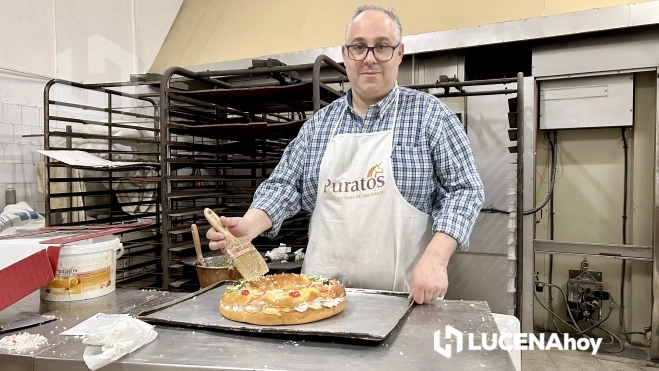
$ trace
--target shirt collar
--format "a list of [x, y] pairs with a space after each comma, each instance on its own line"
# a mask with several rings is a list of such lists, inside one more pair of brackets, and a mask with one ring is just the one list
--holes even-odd
[[[395, 103], [396, 97], [398, 93], [399, 87], [398, 83], [396, 82], [391, 90], [382, 100], [377, 103], [373, 105], [375, 112], [378, 116], [378, 118], [392, 108]], [[357, 114], [354, 110], [352, 102], [352, 89], [349, 89], [346, 96], [346, 101], [348, 105], [354, 114], [357, 115]]]

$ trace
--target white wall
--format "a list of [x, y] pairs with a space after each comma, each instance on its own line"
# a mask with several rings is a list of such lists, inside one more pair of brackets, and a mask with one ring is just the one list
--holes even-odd
[[42, 160], [35, 150], [43, 148], [43, 138], [23, 138], [22, 135], [43, 133], [43, 92], [46, 81], [56, 78], [85, 83], [128, 81], [131, 74], [148, 72], [180, 8], [182, 0], [32, 0], [18, 1], [2, 0], [0, 4], [0, 101], [0, 207], [4, 207], [4, 191], [9, 184], [13, 184], [19, 201], [26, 201], [38, 211], [44, 211], [43, 195], [37, 192], [34, 163]]

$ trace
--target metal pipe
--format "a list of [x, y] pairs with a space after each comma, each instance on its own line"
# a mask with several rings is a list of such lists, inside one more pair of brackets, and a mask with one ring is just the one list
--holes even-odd
[[163, 237], [162, 241], [163, 243], [161, 252], [162, 262], [162, 289], [169, 289], [169, 254], [170, 240], [169, 232], [171, 220], [168, 195], [170, 190], [169, 189], [168, 178], [170, 174], [169, 153], [169, 146], [168, 142], [169, 134], [169, 99], [168, 95], [171, 79], [174, 74], [190, 74], [190, 72], [179, 67], [171, 67], [165, 71], [161, 79], [160, 92], [160, 130], [161, 170], [161, 193], [160, 197], [161, 203], [161, 212], [162, 216], [161, 223], [161, 234]]
[[504, 89], [500, 90], [485, 91], [463, 92], [459, 92], [446, 94], [442, 93], [432, 94], [438, 98], [449, 97], [475, 96], [497, 95], [518, 93], [518, 89]]
[[[550, 177], [555, 183], [555, 170], [557, 165], [555, 160], [556, 158], [555, 151], [558, 151], [557, 144], [557, 132], [555, 129], [553, 132], [554, 137], [553, 139], [553, 143], [550, 143], [552, 160], [552, 165], [550, 168]], [[554, 203], [553, 190], [550, 190], [551, 193], [549, 201], [549, 240], [554, 240]], [[553, 276], [554, 254], [550, 254], [549, 256], [548, 279], [548, 283], [551, 284], [553, 283]], [[548, 295], [549, 307], [553, 312], [553, 290], [548, 290]], [[556, 321], [551, 322], [556, 326]], [[554, 330], [558, 330], [555, 326]]]
[[[52, 116], [54, 121], [71, 122], [75, 122], [90, 125], [106, 126], [122, 128], [133, 129], [143, 131], [141, 130], [148, 131], [158, 131], [158, 129], [154, 129], [146, 127], [139, 126], [125, 125], [125, 122], [121, 124], [113, 123], [108, 123], [97, 121], [81, 119], [71, 118], [66, 117]], [[135, 123], [146, 123], [146, 121], [142, 122], [132, 122]]]
[[[193, 80], [203, 81], [213, 85], [218, 86], [225, 88], [234, 88], [234, 86], [223, 81], [215, 79], [210, 77], [211, 76], [217, 75], [217, 73], [212, 71], [198, 72], [194, 72], [190, 70], [179, 67], [171, 67], [165, 71], [161, 80], [161, 84], [160, 88], [162, 92], [163, 86], [163, 82], [167, 81], [165, 89], [170, 89], [171, 77], [174, 75], [178, 75], [187, 77]], [[162, 99], [162, 93], [160, 98]]]
[[[100, 108], [88, 106], [80, 104], [71, 103], [52, 100], [48, 102], [55, 105], [75, 108], [79, 108], [84, 110], [97, 111], [102, 112], [119, 114], [123, 115], [136, 117], [149, 119], [153, 117], [152, 116], [130, 112], [129, 111], [113, 110], [106, 108]], [[144, 99], [146, 101], [150, 101], [145, 99]]]
[[[66, 187], [68, 194], [69, 192], [68, 203], [68, 207], [73, 207], [73, 198], [70, 194], [72, 191], [72, 182], [67, 182]], [[68, 137], [65, 139], [66, 147], [69, 151], [72, 147], [72, 137]], [[67, 166], [66, 170], [68, 178], [72, 178], [72, 168]], [[68, 217], [68, 222], [72, 222], [73, 215], [70, 211], [67, 213]], [[72, 129], [71, 125], [66, 125], [66, 133], [72, 133]]]
[[[114, 189], [113, 184], [113, 172], [108, 172], [109, 178], [108, 180], [109, 182], [108, 188], [110, 196], [110, 204], [108, 207], [108, 215], [112, 217], [112, 210], [115, 203], [114, 201], [115, 199], [112, 194], [112, 190]], [[111, 161], [113, 160], [112, 151], [112, 127], [108, 125], [108, 152], [109, 150], [108, 156], [108, 160]], [[112, 115], [111, 111], [112, 107], [112, 95], [108, 94], [107, 97], [107, 104], [109, 112], [108, 113], [108, 124], [112, 124]]]
[[153, 81], [130, 81], [128, 82], [115, 82], [101, 83], [97, 83], [85, 84], [88, 88], [93, 89], [99, 88], [114, 87], [131, 86], [129, 87], [136, 86], [153, 85], [156, 83]]
[[208, 77], [215, 76], [213, 77], [236, 75], [243, 75], [266, 74], [278, 72], [287, 72], [314, 69], [316, 63], [307, 63], [309, 64], [289, 65], [285, 66], [263, 67], [230, 70], [208, 71], [198, 72], [188, 71], [194, 76], [182, 75], [191, 78], [200, 77]]
[[335, 69], [347, 77], [347, 73], [345, 68], [327, 56], [325, 55], [319, 55], [316, 59], [313, 65], [312, 70], [312, 101], [313, 111], [316, 112], [320, 109], [321, 102], [320, 91], [320, 71], [324, 63]]
[[[115, 201], [111, 201], [110, 203], [98, 205], [86, 206], [80, 206], [60, 208], [52, 209], [52, 212], [61, 212], [82, 211], [91, 210], [106, 209], [110, 208], [115, 205]], [[141, 205], [145, 202], [141, 201], [131, 202], [122, 203], [119, 205], [126, 206], [134, 206]], [[112, 211], [107, 215], [112, 215], [113, 213]], [[122, 213], [120, 210], [118, 213]]]
[[[125, 155], [125, 154], [140, 155], [151, 156], [155, 156], [160, 154], [160, 152], [133, 151], [112, 151], [113, 153]], [[90, 153], [109, 153], [110, 151], [103, 149], [85, 149], [85, 152]], [[65, 150], [69, 148], [64, 147], [50, 147], [50, 149], [55, 150]], [[40, 134], [36, 135], [36, 134], [32, 136], [43, 136], [43, 134]]]
[[116, 91], [99, 87], [94, 87], [94, 84], [87, 84], [79, 83], [72, 81], [60, 79], [53, 79], [48, 83], [57, 84], [67, 85], [83, 89], [92, 90], [102, 93], [123, 96], [125, 96], [139, 100], [148, 101], [155, 104], [155, 103], [152, 99], [148, 98], [139, 97], [134, 94], [121, 92]]
[[524, 276], [523, 273], [523, 220], [524, 212], [523, 208], [524, 194], [524, 168], [523, 164], [524, 146], [524, 83], [523, 79], [524, 75], [520, 71], [517, 76], [517, 165], [517, 177], [516, 181], [517, 185], [516, 196], [516, 219], [517, 247], [516, 259], [517, 257], [516, 313], [517, 318], [521, 321], [522, 315], [522, 305]]
[[[72, 133], [64, 132], [54, 132], [50, 133], [51, 137], [77, 138], [104, 139], [111, 140], [116, 138], [109, 135], [92, 134], [76, 132], [70, 132]], [[126, 137], [122, 137], [121, 140], [125, 142], [157, 143], [157, 138], [148, 138]], [[109, 152], [115, 152], [110, 150], [109, 148]], [[111, 127], [108, 128], [111, 129]]]
[[[192, 98], [185, 96], [177, 95], [171, 98], [173, 99], [171, 100], [184, 102], [186, 103], [198, 105], [204, 107], [211, 109], [215, 109], [221, 111], [245, 117], [249, 117], [249, 114], [238, 110], [222, 106]], [[169, 108], [169, 102], [168, 105]]]
[[[44, 189], [44, 199], [45, 227], [51, 227], [50, 206], [50, 160], [48, 156], [44, 156], [44, 164], [45, 168], [44, 175], [45, 182]], [[54, 79], [47, 82], [44, 88], [44, 150], [49, 150], [50, 148], [49, 142], [50, 138], [49, 133], [50, 129], [49, 116], [49, 95], [51, 87], [58, 81]]]
[[458, 82], [433, 83], [425, 84], [408, 85], [404, 87], [412, 89], [420, 89], [439, 88], [452, 87], [475, 86], [502, 84], [513, 83], [518, 82], [519, 78], [503, 78], [499, 79], [477, 80]]
[[627, 139], [625, 133], [626, 128], [621, 128], [623, 145], [624, 157], [624, 163], [623, 186], [623, 213], [622, 220], [623, 218], [622, 235], [622, 243], [627, 245], [627, 212], [628, 190], [628, 146]]
[[322, 82], [326, 84], [337, 83], [343, 83], [348, 82], [348, 80], [346, 76], [341, 76], [337, 77], [332, 77], [324, 78], [320, 78], [320, 82]]
[[[84, 191], [85, 192], [58, 193], [51, 194], [51, 198], [67, 197], [88, 196], [100, 196], [107, 195], [107, 191]], [[156, 190], [148, 188], [150, 189], [142, 189], [122, 190], [118, 190], [113, 193], [117, 194], [123, 194], [144, 193], [148, 193], [153, 192]], [[93, 179], [93, 181], [105, 181], [105, 177], [100, 179]], [[83, 179], [75, 179], [81, 181], [85, 179]]]
[[[623, 210], [622, 243], [623, 245], [627, 244], [627, 211], [628, 189], [628, 145], [625, 133], [626, 128], [624, 126], [621, 130], [623, 145], [624, 156], [623, 193]], [[620, 294], [619, 331], [624, 332], [625, 330], [624, 324], [625, 320], [624, 316], [625, 308], [625, 290], [626, 260], [622, 259], [622, 276]], [[628, 334], [623, 334], [626, 338], [628, 342], [631, 342]]]

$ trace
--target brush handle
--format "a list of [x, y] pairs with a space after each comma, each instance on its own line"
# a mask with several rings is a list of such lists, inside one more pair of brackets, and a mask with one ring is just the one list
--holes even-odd
[[204, 213], [205, 216], [208, 221], [215, 230], [224, 234], [228, 247], [242, 244], [244, 242], [236, 237], [224, 226], [222, 224], [219, 218], [215, 212], [208, 208], [205, 208]]
[[197, 258], [200, 261], [204, 260], [203, 259], [203, 255], [201, 249], [201, 245], [199, 233], [196, 224], [192, 224], [191, 227], [192, 231], [192, 235], [195, 249]]

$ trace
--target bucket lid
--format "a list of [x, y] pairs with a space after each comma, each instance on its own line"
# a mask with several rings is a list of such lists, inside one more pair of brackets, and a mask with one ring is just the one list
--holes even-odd
[[120, 248], [120, 241], [118, 237], [113, 235], [108, 235], [77, 241], [63, 246], [59, 254], [82, 254], [105, 251], [108, 250], [116, 250]]

